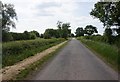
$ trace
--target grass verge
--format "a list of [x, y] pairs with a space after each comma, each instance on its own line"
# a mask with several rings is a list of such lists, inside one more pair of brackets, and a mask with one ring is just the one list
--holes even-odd
[[55, 51], [43, 57], [43, 58], [29, 66], [29, 67], [21, 71], [14, 79], [15, 80], [24, 80], [27, 76], [31, 74], [35, 71], [39, 69], [40, 70], [45, 63], [56, 55], [57, 55], [57, 53], [69, 42], [67, 42], [61, 46]]
[[84, 44], [98, 56], [113, 68], [117, 71], [120, 70], [119, 68], [118, 70], [118, 65], [120, 65], [120, 63], [118, 61], [118, 51], [117, 47], [116, 47], [112, 45], [107, 44], [100, 42], [98, 42], [90, 40], [83, 39], [79, 38], [78, 40], [79, 40]]
[[15, 64], [16, 63], [21, 61], [31, 56], [35, 55], [35, 54], [40, 52], [44, 50], [60, 43], [66, 40], [64, 39], [35, 39], [37, 40], [32, 40], [18, 41], [11, 42], [5, 43], [3, 43], [3, 45], [2, 52], [3, 50], [2, 57], [2, 67], [10, 66]]

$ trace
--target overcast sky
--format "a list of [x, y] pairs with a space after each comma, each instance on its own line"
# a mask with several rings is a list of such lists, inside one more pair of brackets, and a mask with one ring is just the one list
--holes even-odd
[[98, 19], [93, 19], [93, 17], [89, 15], [90, 11], [94, 8], [94, 4], [98, 1], [96, 0], [2, 0], [3, 3], [10, 3], [14, 4], [16, 12], [18, 17], [18, 21], [16, 21], [16, 29], [13, 29], [12, 27], [11, 31], [16, 32], [24, 32], [25, 30], [30, 31], [35, 30], [39, 32], [40, 33], [44, 33], [45, 29], [50, 28], [54, 28], [54, 29], [58, 28], [56, 26], [57, 21], [68, 22], [72, 23], [71, 24], [72, 33], [74, 33], [77, 27], [85, 27], [85, 26], [90, 24], [97, 27], [100, 34], [104, 33], [103, 32], [103, 26]]

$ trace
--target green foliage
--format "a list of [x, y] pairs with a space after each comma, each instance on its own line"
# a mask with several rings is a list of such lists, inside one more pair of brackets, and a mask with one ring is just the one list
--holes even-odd
[[94, 9], [92, 9], [92, 12], [91, 10], [90, 15], [94, 16], [94, 17], [99, 19], [104, 25], [105, 26], [108, 28], [109, 27], [114, 26], [118, 26], [118, 28], [116, 28], [116, 29], [118, 33], [118, 35], [120, 31], [118, 31], [120, 28], [120, 1], [118, 2], [98, 2], [94, 5]]
[[29, 33], [34, 33], [36, 37], [40, 37], [40, 34], [36, 31], [34, 30]]
[[58, 29], [46, 29], [44, 33], [44, 37], [45, 39], [56, 38], [65, 38], [66, 39], [71, 36], [71, 29], [69, 29], [70, 25], [70, 23], [63, 23], [59, 21], [58, 21], [57, 25]]
[[[108, 37], [106, 35], [100, 36], [102, 35], [94, 35], [90, 36], [85, 36], [82, 38], [95, 41], [102, 42], [110, 44], [116, 44], [117, 38], [119, 37], [115, 36], [111, 36], [108, 40]], [[109, 41], [110, 41], [110, 42], [109, 43]]]
[[2, 11], [2, 19], [1, 18], [0, 20], [2, 20], [2, 26], [2, 30], [7, 31], [9, 31], [10, 27], [14, 27], [15, 29], [15, 24], [13, 20], [13, 19], [17, 19], [17, 15], [15, 11], [14, 6], [13, 4], [3, 4], [0, 0], [0, 4], [2, 4], [1, 13]]
[[29, 32], [28, 31], [24, 31], [24, 33], [20, 33], [8, 32], [3, 30], [2, 34], [3, 36], [2, 35], [3, 42], [11, 41], [22, 40], [26, 40], [37, 39], [35, 38], [40, 37], [39, 33], [37, 31], [33, 31]]
[[44, 34], [44, 38], [47, 39], [49, 39], [53, 37], [56, 38], [58, 37], [58, 31], [54, 29], [46, 29]]
[[79, 27], [77, 28], [75, 33], [77, 37], [82, 36], [84, 36], [84, 32], [85, 33], [82, 27]]
[[26, 35], [23, 33], [15, 33], [11, 32], [11, 34], [13, 38], [14, 41], [19, 40], [26, 40]]
[[32, 71], [37, 71], [37, 69], [41, 69], [44, 64], [56, 55], [57, 55], [58, 51], [59, 51], [68, 43], [66, 43], [64, 44], [57, 49], [53, 52], [43, 57], [43, 58], [32, 64], [28, 67], [20, 72], [15, 78], [17, 78], [15, 80], [27, 79], [25, 78], [30, 74], [32, 74]]
[[8, 32], [3, 30], [2, 33], [2, 41], [7, 42], [8, 41], [12, 41], [13, 39], [12, 35]]
[[36, 37], [37, 37], [35, 33], [30, 33], [30, 39], [36, 39]]
[[106, 42], [111, 44], [113, 42], [112, 35], [112, 29], [110, 28], [106, 28], [105, 31], [104, 36], [106, 36], [107, 40]]
[[58, 20], [57, 24], [59, 37], [67, 39], [71, 34], [71, 29], [68, 28], [72, 27], [70, 25], [70, 23], [63, 23], [59, 21]]
[[39, 52], [40, 52], [48, 48], [61, 42], [65, 40], [66, 39], [37, 39], [33, 40], [28, 40], [18, 41], [3, 43], [2, 54], [3, 58], [1, 59], [3, 59], [2, 62], [3, 67], [7, 66], [12, 65], [30, 56], [32, 56]]
[[85, 34], [91, 35], [95, 33], [98, 33], [97, 28], [91, 25], [87, 25], [85, 28]]
[[112, 45], [111, 45], [101, 42], [91, 41], [93, 40], [80, 39], [80, 40], [90, 48], [94, 50], [96, 52], [103, 58], [105, 59], [103, 60], [105, 60], [111, 64], [117, 69], [119, 67], [117, 67], [119, 63], [120, 66], [120, 62], [118, 62], [118, 53], [117, 49], [118, 51], [117, 47], [116, 47]]

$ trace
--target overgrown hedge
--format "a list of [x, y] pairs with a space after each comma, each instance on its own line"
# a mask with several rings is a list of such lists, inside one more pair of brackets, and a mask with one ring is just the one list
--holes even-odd
[[[100, 42], [109, 43], [109, 38], [108, 40], [107, 36], [95, 35], [91, 35], [93, 36], [83, 36], [82, 38], [91, 40]], [[120, 40], [120, 36], [111, 36], [111, 40], [110, 38], [111, 44], [116, 44], [117, 41]]]
[[11, 42], [3, 43], [2, 54], [3, 58], [1, 59], [3, 59], [2, 64], [3, 67], [11, 65], [13, 65], [13, 64], [18, 62], [28, 57], [33, 55], [46, 49], [61, 42], [65, 41], [65, 39], [38, 39], [34, 40], [30, 40], [20, 41], [15, 41]]
[[2, 33], [2, 42], [14, 41], [21, 40], [28, 40], [37, 39], [35, 38], [40, 37], [39, 33], [37, 31], [33, 31], [29, 32], [28, 31], [24, 31], [24, 33], [21, 33], [9, 32], [3, 30]]

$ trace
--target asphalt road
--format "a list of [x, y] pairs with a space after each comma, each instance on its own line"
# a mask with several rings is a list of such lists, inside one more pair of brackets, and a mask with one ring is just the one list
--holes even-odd
[[57, 55], [53, 60], [40, 71], [30, 79], [35, 80], [116, 80], [118, 79], [118, 75], [117, 72], [116, 72], [111, 68], [107, 65], [99, 58], [87, 48], [81, 43], [77, 40], [76, 39], [72, 39]]

